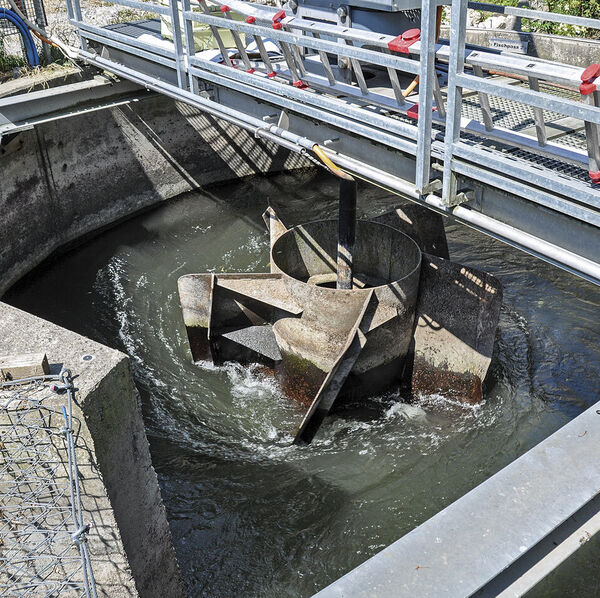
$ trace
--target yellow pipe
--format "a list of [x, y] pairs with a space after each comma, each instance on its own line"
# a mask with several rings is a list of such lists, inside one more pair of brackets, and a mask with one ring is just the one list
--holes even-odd
[[340, 178], [348, 180], [353, 180], [353, 178], [338, 166], [329, 158], [318, 144], [313, 144], [312, 149], [315, 154], [332, 173]]
[[416, 76], [414, 79], [407, 88], [407, 89], [403, 91], [403, 95], [404, 97], [408, 97], [414, 90], [418, 84], [419, 82], [419, 76]]

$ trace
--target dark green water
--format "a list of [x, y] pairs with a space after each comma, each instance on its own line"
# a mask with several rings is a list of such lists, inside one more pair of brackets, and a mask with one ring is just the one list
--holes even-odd
[[[311, 172], [248, 180], [181, 197], [119, 226], [34, 272], [8, 293], [4, 300], [130, 354], [141, 395], [147, 431], [180, 562], [192, 596], [306, 597], [354, 567], [464, 494], [599, 400], [600, 356], [600, 289], [461, 226], [447, 226], [452, 259], [493, 272], [505, 286], [504, 301], [491, 374], [483, 405], [465, 408], [430, 396], [413, 405], [398, 404], [392, 394], [378, 399], [381, 415], [369, 417], [351, 411], [328, 418], [310, 447], [290, 447], [290, 431], [298, 415], [273, 382], [241, 366], [201, 367], [191, 364], [175, 284], [181, 274], [208, 271], [267, 271], [268, 239], [260, 214], [270, 202], [290, 225], [336, 214], [336, 187], [331, 179]], [[600, 578], [597, 572], [600, 542], [592, 541], [570, 562], [535, 591], [538, 596], [600, 596]], [[359, 210], [370, 215], [383, 211], [398, 200], [371, 187], [361, 192]]]

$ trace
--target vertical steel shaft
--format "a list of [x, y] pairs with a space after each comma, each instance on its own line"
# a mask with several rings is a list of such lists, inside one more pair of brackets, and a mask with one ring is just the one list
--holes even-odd
[[349, 177], [340, 179], [339, 200], [338, 239], [337, 266], [337, 289], [343, 289], [348, 290], [352, 289], [353, 271], [353, 254], [355, 242], [356, 230], [356, 213], [357, 185], [355, 180]]

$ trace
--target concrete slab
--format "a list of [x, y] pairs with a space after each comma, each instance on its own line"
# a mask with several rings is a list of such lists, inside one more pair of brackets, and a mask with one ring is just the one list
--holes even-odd
[[[182, 597], [184, 593], [155, 472], [152, 466], [137, 393], [132, 380], [127, 356], [5, 304], [0, 303], [0, 354], [44, 352], [48, 357], [51, 373], [58, 373], [62, 367], [71, 369], [78, 389], [74, 415], [82, 421], [81, 438], [82, 444], [77, 453], [80, 470], [84, 520], [93, 523], [88, 540], [100, 596], [115, 598], [138, 596]], [[57, 394], [57, 405], [64, 399]]]

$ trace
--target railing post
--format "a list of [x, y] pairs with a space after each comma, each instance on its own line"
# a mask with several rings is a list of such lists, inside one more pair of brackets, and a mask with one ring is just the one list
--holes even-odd
[[169, 9], [172, 25], [174, 48], [175, 48], [176, 64], [178, 86], [183, 89], [187, 89], [184, 50], [182, 41], [182, 37], [179, 6], [178, 7], [179, 0], [169, 0]]
[[448, 99], [445, 137], [443, 199], [445, 205], [451, 205], [457, 194], [457, 179], [452, 168], [452, 163], [454, 146], [460, 139], [461, 111], [463, 89], [457, 85], [457, 75], [464, 74], [465, 40], [466, 34], [466, 21], [468, 0], [453, 0], [452, 5], [450, 37], [450, 52], [448, 80]]
[[189, 61], [195, 54], [195, 46], [193, 26], [193, 22], [185, 16], [185, 13], [190, 12], [192, 9], [190, 4], [190, 0], [181, 0], [182, 4], [184, 31], [184, 54], [187, 58], [188, 62], [188, 81], [190, 90], [194, 93], [198, 93], [199, 90], [197, 80], [189, 71]]
[[420, 194], [427, 194], [430, 182], [430, 169], [432, 130], [432, 118], [433, 102], [436, 72], [435, 71], [435, 54], [437, 23], [437, 0], [422, 0], [421, 27], [421, 38], [419, 92], [418, 128], [417, 145], [416, 176], [416, 187]]
[[72, 14], [75, 21], [77, 21], [77, 29], [78, 35], [80, 42], [80, 46], [82, 50], [87, 50], [87, 42], [81, 33], [81, 29], [79, 28], [79, 24], [82, 20], [81, 6], [79, 0], [72, 0], [72, 4], [69, 5], [72, 7]]
[[[547, 145], [547, 136], [543, 109], [537, 107], [533, 107], [534, 114], [534, 118], [537, 136], [539, 145], [543, 147]], [[540, 92], [539, 79], [530, 76], [528, 79], [530, 89], [537, 92]]]

